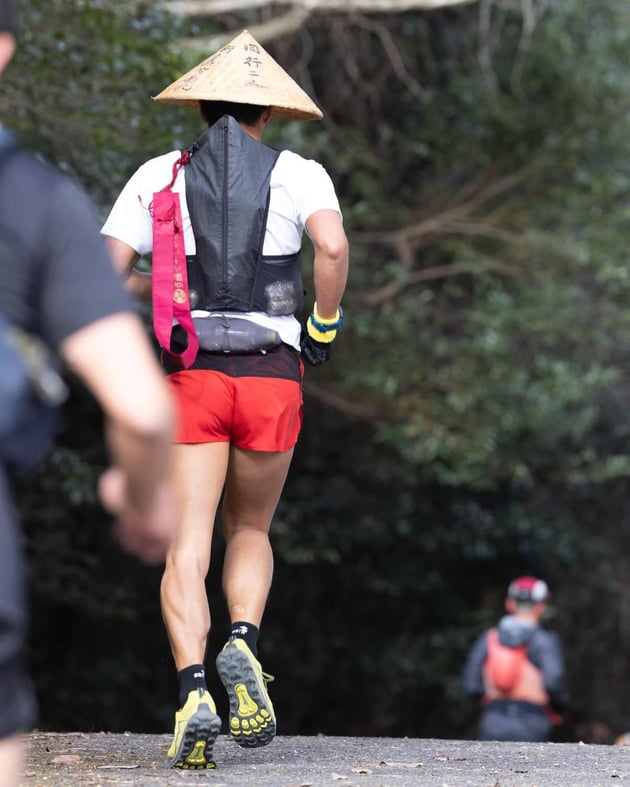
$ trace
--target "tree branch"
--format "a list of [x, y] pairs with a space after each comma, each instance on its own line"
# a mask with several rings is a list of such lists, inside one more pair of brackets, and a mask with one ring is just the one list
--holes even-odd
[[341, 395], [322, 385], [316, 383], [310, 380], [305, 380], [304, 385], [305, 393], [310, 396], [344, 414], [353, 417], [370, 420], [377, 420], [380, 416], [380, 410], [374, 406], [349, 399]]
[[410, 287], [423, 282], [447, 278], [464, 274], [478, 273], [482, 271], [491, 271], [507, 277], [518, 277], [520, 273], [496, 260], [486, 258], [474, 268], [469, 264], [452, 263], [420, 269], [411, 272], [402, 279], [397, 279], [377, 289], [362, 292], [353, 296], [353, 300], [368, 306], [375, 306], [392, 300], [401, 292]]
[[491, 210], [482, 218], [474, 218], [474, 214], [487, 204], [491, 199], [502, 196], [522, 182], [529, 167], [520, 171], [500, 178], [486, 185], [488, 172], [482, 174], [462, 187], [449, 202], [445, 209], [421, 220], [391, 231], [354, 233], [352, 239], [362, 243], [375, 243], [388, 245], [394, 248], [400, 265], [400, 273], [396, 279], [376, 289], [355, 294], [357, 301], [373, 306], [391, 299], [407, 288], [419, 283], [479, 271], [491, 270], [506, 276], [518, 275], [514, 270], [486, 257], [474, 270], [470, 263], [452, 263], [419, 269], [416, 264], [416, 256], [419, 249], [434, 244], [437, 236], [447, 235], [481, 237], [511, 244], [518, 244], [519, 236], [494, 224], [497, 220], [497, 212]]
[[165, 5], [172, 13], [184, 16], [214, 16], [230, 12], [280, 5], [289, 5], [295, 8], [302, 7], [312, 12], [322, 11], [327, 12], [333, 11], [345, 13], [358, 11], [372, 13], [397, 13], [413, 9], [428, 10], [475, 2], [478, 0], [292, 0], [278, 3], [273, 0], [166, 0]]
[[[173, 14], [192, 17], [208, 17], [240, 11], [275, 7], [279, 5], [289, 8], [264, 24], [248, 26], [249, 31], [259, 42], [263, 43], [294, 32], [302, 26], [311, 14], [336, 12], [348, 14], [357, 13], [400, 13], [411, 10], [432, 10], [440, 8], [474, 3], [479, 0], [293, 0], [289, 2], [277, 3], [272, 0], [163, 0], [165, 7]], [[213, 51], [222, 46], [239, 33], [240, 29], [226, 32], [220, 35], [181, 39], [180, 44], [184, 47], [197, 50]], [[387, 43], [382, 42], [395, 68], [399, 67], [392, 55], [391, 48]], [[398, 72], [401, 79], [404, 72]]]

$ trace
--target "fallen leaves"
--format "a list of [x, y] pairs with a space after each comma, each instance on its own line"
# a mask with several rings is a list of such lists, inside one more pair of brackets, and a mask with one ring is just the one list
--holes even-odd
[[63, 754], [65, 755], [59, 755], [53, 758], [52, 762], [56, 764], [73, 764], [81, 762], [82, 758], [78, 755]]
[[386, 761], [382, 761], [378, 764], [382, 766], [392, 767], [415, 768], [423, 767], [423, 762], [418, 761], [416, 762], [404, 762]]

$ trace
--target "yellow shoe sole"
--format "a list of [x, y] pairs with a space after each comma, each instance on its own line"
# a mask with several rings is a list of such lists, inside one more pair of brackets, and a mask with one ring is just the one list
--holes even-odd
[[276, 733], [276, 723], [273, 707], [265, 689], [261, 685], [255, 669], [246, 653], [233, 644], [228, 644], [218, 655], [216, 661], [217, 670], [228, 695], [230, 706], [228, 729], [231, 738], [239, 745], [246, 748], [261, 747], [271, 742]]
[[172, 756], [169, 749], [169, 761], [170, 767], [186, 770], [199, 770], [212, 769], [216, 767], [213, 757], [214, 743], [221, 730], [221, 720], [208, 706], [202, 704], [195, 713], [191, 715], [189, 719], [181, 723], [186, 725], [180, 734], [179, 744]]

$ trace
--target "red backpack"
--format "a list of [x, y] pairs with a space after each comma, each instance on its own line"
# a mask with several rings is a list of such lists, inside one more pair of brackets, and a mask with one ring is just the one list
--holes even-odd
[[487, 645], [488, 655], [484, 666], [486, 675], [494, 687], [501, 692], [508, 693], [516, 687], [527, 659], [527, 648], [525, 644], [515, 647], [509, 647], [501, 644], [497, 629], [493, 628], [487, 634]]

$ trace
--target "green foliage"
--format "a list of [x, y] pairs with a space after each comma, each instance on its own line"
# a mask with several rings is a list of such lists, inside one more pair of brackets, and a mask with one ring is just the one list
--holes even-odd
[[[380, 112], [368, 126], [327, 137], [324, 145], [341, 185], [354, 259], [348, 327], [340, 348], [347, 373], [344, 383], [355, 395], [380, 403], [383, 416], [376, 435], [397, 445], [406, 464], [440, 484], [493, 488], [512, 480], [517, 488], [551, 467], [561, 483], [576, 477], [571, 455], [578, 451], [586, 464], [578, 474], [583, 478], [600, 475], [601, 456], [583, 450], [608, 417], [603, 406], [611, 389], [623, 384], [624, 370], [619, 364], [627, 339], [625, 240], [628, 142], [623, 130], [629, 95], [624, 80], [624, 9], [607, 3], [594, 14], [590, 4], [554, 3], [533, 34], [524, 59], [519, 60], [522, 31], [518, 16], [506, 14], [486, 72], [477, 67], [481, 42], [472, 24], [473, 8], [422, 18], [393, 17], [387, 24], [425, 91], [425, 102], [407, 102], [395, 72], [385, 76], [378, 96]], [[360, 87], [344, 109], [358, 116], [374, 98]], [[352, 46], [361, 74], [371, 73], [376, 35], [364, 63]], [[360, 136], [371, 137], [368, 152], [348, 153]], [[327, 93], [342, 123], [345, 110]], [[433, 42], [419, 48], [411, 32]], [[346, 34], [364, 36], [346, 19]], [[492, 193], [504, 179], [510, 186]], [[607, 467], [623, 468], [619, 459]]]
[[182, 57], [170, 44], [178, 31], [177, 20], [151, 4], [126, 0], [120, 3], [103, 2], [26, 0], [21, 4], [23, 24], [16, 55], [3, 80], [2, 112], [5, 122], [20, 135], [22, 141], [80, 181], [99, 204], [107, 206], [132, 171], [149, 156], [187, 143], [197, 117], [193, 113], [175, 112], [151, 102], [151, 98], [181, 73]]
[[[628, 272], [626, 258], [629, 179], [626, 121], [630, 107], [627, 78], [628, 9], [618, 3], [553, 2], [527, 41], [518, 15], [495, 9], [491, 42], [479, 39], [475, 7], [429, 15], [389, 17], [381, 21], [402, 54], [406, 71], [425, 91], [421, 101], [404, 87], [400, 69], [390, 68], [376, 32], [367, 35], [361, 19], [341, 18], [346, 48], [328, 49], [326, 63], [317, 63], [315, 86], [335, 124], [317, 148], [339, 183], [354, 263], [346, 307], [348, 318], [337, 350], [337, 374], [324, 372], [351, 401], [369, 402], [379, 414], [371, 430], [373, 447], [381, 446], [380, 462], [392, 462], [386, 515], [368, 495], [365, 509], [389, 532], [410, 532], [416, 537], [403, 554], [414, 557], [415, 572], [405, 573], [405, 556], [385, 565], [381, 598], [356, 600], [351, 609], [383, 609], [403, 597], [408, 602], [390, 607], [387, 619], [405, 638], [416, 632], [416, 670], [442, 676], [443, 697], [454, 698], [453, 661], [432, 656], [430, 643], [439, 640], [451, 655], [464, 653], [462, 628], [472, 642], [474, 607], [515, 571], [542, 572], [557, 586], [560, 612], [553, 622], [567, 640], [570, 680], [582, 686], [593, 656], [571, 624], [578, 617], [610, 639], [622, 613], [609, 587], [606, 624], [599, 626], [602, 607], [587, 588], [577, 599], [561, 588], [594, 571], [592, 587], [620, 565], [617, 508], [625, 509], [625, 498], [617, 496], [630, 467], [627, 439]], [[440, 578], [462, 605], [431, 622], [408, 619], [410, 604], [431, 605], [424, 570]], [[606, 704], [592, 692], [574, 692], [573, 722], [603, 715], [612, 724], [623, 724], [625, 697], [609, 698]], [[346, 495], [355, 507], [353, 517], [341, 516], [330, 541], [337, 544], [343, 523], [350, 521], [380, 547], [379, 554], [365, 559], [372, 577], [391, 547], [382, 530], [373, 531], [362, 521], [360, 502]], [[408, 646], [379, 649], [395, 658], [388, 675], [408, 673]], [[354, 560], [336, 559], [363, 590], [370, 583], [356, 577], [360, 537], [353, 531]], [[593, 568], [594, 531], [600, 529], [604, 499], [608, 525], [598, 541], [601, 569]], [[388, 684], [393, 706], [409, 695], [403, 677]], [[325, 22], [314, 34], [315, 41], [336, 36]], [[382, 54], [378, 90], [373, 67], [375, 49]], [[361, 74], [348, 91], [339, 75]], [[457, 585], [459, 573], [469, 576], [468, 594]], [[319, 520], [302, 509], [294, 518], [304, 517], [320, 529]], [[363, 469], [372, 486], [379, 471], [371, 466]], [[425, 553], [437, 530], [440, 549]], [[429, 691], [418, 676], [417, 694]], [[485, 610], [498, 615], [500, 602]], [[620, 665], [615, 686], [624, 684]], [[415, 482], [417, 495], [404, 489]]]

